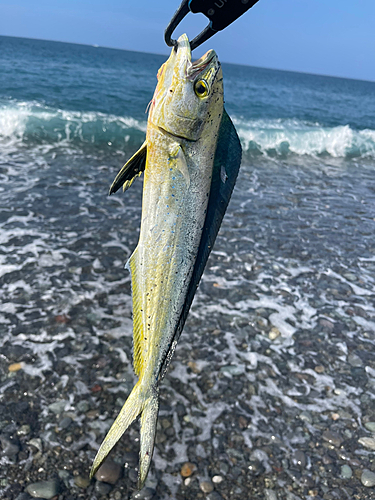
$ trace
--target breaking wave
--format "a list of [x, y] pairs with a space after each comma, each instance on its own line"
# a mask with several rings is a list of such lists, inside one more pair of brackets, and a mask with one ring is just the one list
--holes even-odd
[[[129, 116], [120, 116], [91, 111], [71, 111], [51, 108], [37, 103], [10, 101], [0, 104], [0, 140], [27, 143], [92, 145], [102, 147], [112, 147], [119, 148], [133, 144], [137, 146], [143, 141], [146, 128], [146, 117], [141, 121]], [[236, 127], [243, 146], [244, 152], [248, 155], [288, 156], [293, 155], [326, 156], [348, 158], [375, 158], [375, 130], [368, 129], [356, 130], [347, 125], [332, 127], [325, 127], [318, 123], [310, 123], [295, 119], [282, 119], [248, 120], [233, 118]]]
[[30, 143], [46, 143], [50, 144], [69, 143], [88, 144], [102, 146], [110, 146], [119, 147], [131, 141], [139, 142], [144, 140], [144, 134], [146, 130], [146, 120], [140, 121], [130, 117], [114, 115], [91, 111], [71, 111], [42, 106], [38, 103], [14, 102], [0, 105], [0, 140], [20, 141]]
[[332, 127], [325, 127], [317, 123], [311, 123], [298, 120], [284, 120], [280, 119], [247, 121], [234, 118], [234, 122], [243, 146], [244, 150], [251, 154], [264, 154], [278, 156], [286, 156], [291, 154], [315, 156], [324, 155], [335, 157], [358, 158], [362, 157], [375, 158], [375, 130], [368, 129], [360, 130], [354, 130], [348, 125]]

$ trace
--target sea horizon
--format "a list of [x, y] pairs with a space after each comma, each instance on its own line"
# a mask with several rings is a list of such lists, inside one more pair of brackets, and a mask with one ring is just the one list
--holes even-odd
[[[170, 51], [164, 54], [155, 52], [143, 51], [139, 51], [132, 49], [104, 46], [96, 44], [90, 44], [49, 39], [39, 38], [34, 38], [5, 35], [0, 35], [0, 37], [28, 40], [40, 41], [73, 45], [113, 50], [153, 55], [160, 56], [168, 58]], [[305, 75], [317, 76], [322, 77], [357, 81], [362, 82], [375, 83], [375, 80], [371, 80], [337, 75], [333, 75], [303, 71], [294, 70], [270, 67], [236, 63], [231, 62], [224, 60], [219, 60], [224, 64], [236, 66], [241, 66], [266, 70], [300, 74]]]

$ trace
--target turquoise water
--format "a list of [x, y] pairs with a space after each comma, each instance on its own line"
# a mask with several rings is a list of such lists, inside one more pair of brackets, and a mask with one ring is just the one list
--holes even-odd
[[[359, 440], [371, 436], [364, 424], [375, 421], [373, 398], [375, 383], [375, 83], [223, 64], [226, 107], [238, 130], [244, 153], [238, 181], [170, 368], [161, 388], [161, 420], [148, 486], [162, 499], [195, 499], [200, 493], [198, 481], [221, 474], [224, 480], [214, 487], [230, 500], [276, 498], [308, 498], [312, 489], [318, 498], [373, 498], [357, 478], [348, 484], [340, 475], [340, 467], [348, 462], [358, 478], [364, 469], [373, 469], [371, 453]], [[138, 179], [126, 193], [107, 197], [109, 187], [121, 166], [144, 141], [147, 109], [164, 56], [53, 42], [0, 37], [0, 438], [14, 437], [20, 452], [14, 456], [0, 455], [0, 496], [14, 500], [25, 483], [48, 478], [62, 470], [68, 498], [99, 499], [93, 484], [83, 491], [74, 484], [73, 469], [86, 476], [98, 446], [135, 382], [131, 364], [132, 332], [130, 279], [123, 265], [136, 246], [140, 224], [142, 181]], [[131, 463], [121, 484], [122, 498], [128, 498], [134, 486], [138, 432], [135, 425], [121, 439], [114, 456], [121, 463]], [[188, 460], [198, 464], [198, 471], [189, 484], [180, 479], [181, 464]], [[33, 438], [42, 440], [44, 462], [38, 461], [36, 449], [27, 444]], [[10, 363], [21, 363], [23, 369], [9, 374]], [[31, 427], [27, 436], [17, 432], [25, 422]], [[49, 407], [60, 400], [61, 416]], [[336, 433], [335, 446], [328, 431]]]

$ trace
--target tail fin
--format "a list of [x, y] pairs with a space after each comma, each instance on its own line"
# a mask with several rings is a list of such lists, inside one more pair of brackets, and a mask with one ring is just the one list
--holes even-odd
[[116, 419], [101, 445], [94, 460], [90, 473], [90, 479], [94, 476], [98, 469], [126, 430], [139, 414], [141, 414], [140, 447], [140, 456], [138, 486], [139, 489], [143, 486], [150, 466], [153, 452], [159, 406], [159, 396], [157, 387], [146, 388], [138, 382], [133, 389]]

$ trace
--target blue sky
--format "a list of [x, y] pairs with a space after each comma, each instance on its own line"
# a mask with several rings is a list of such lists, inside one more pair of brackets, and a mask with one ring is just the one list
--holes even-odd
[[[222, 61], [265, 67], [371, 80], [375, 81], [375, 0], [260, 0], [255, 6], [232, 25], [194, 52], [196, 58], [210, 48], [214, 48]], [[55, 40], [166, 54], [170, 51], [163, 42], [164, 30], [180, 0], [76, 0], [0, 0], [0, 35], [6, 35]], [[185, 30], [192, 39], [207, 23], [207, 19], [202, 15], [189, 14], [176, 34], [180, 34]]]

